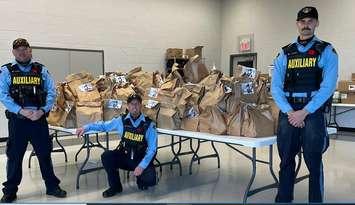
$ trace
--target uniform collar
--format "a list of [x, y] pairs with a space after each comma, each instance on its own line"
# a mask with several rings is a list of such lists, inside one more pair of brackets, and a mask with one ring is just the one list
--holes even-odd
[[[314, 36], [310, 42], [303, 47], [306, 47], [311, 44], [312, 44], [316, 41], [320, 41], [315, 34]], [[295, 43], [299, 46], [304, 46], [298, 42], [298, 37], [296, 37], [295, 41], [294, 39], [294, 43]]]
[[[134, 121], [144, 121], [145, 123], [145, 118], [142, 112], [141, 115]], [[126, 119], [131, 119], [133, 121], [135, 120], [132, 118], [130, 113], [129, 112], [125, 118]]]
[[[19, 66], [23, 66], [20, 64], [14, 59], [11, 63], [11, 66], [18, 65]], [[33, 60], [31, 59], [28, 65], [31, 65], [33, 62]]]

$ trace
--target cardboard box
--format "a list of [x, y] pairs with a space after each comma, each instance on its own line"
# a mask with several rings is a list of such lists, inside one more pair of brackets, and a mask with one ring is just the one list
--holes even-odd
[[341, 98], [341, 103], [348, 104], [355, 104], [355, 93], [343, 93], [341, 97], [342, 99]]
[[195, 55], [199, 55], [199, 58], [202, 58], [202, 50], [203, 46], [195, 46], [197, 47], [186, 49], [184, 51], [184, 56], [188, 57], [186, 58], [191, 58], [195, 56]]
[[342, 80], [338, 82], [338, 85], [337, 90], [340, 92], [348, 92], [349, 88], [349, 85], [353, 84], [351, 83], [353, 82], [349, 81]]
[[166, 51], [166, 59], [179, 59], [183, 58], [183, 49], [177, 48], [168, 48]]

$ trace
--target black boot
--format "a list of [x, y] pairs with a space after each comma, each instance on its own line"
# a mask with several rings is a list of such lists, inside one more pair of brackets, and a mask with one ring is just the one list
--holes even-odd
[[103, 197], [106, 198], [111, 197], [117, 194], [122, 192], [123, 188], [122, 190], [122, 185], [120, 184], [119, 186], [115, 187], [111, 187], [106, 190], [102, 193]]
[[138, 184], [138, 189], [143, 190], [147, 190], [148, 188], [148, 186], [145, 186], [141, 184]]
[[16, 194], [4, 194], [2, 198], [1, 199], [1, 203], [11, 203], [16, 200], [17, 196]]
[[65, 198], [67, 195], [66, 191], [61, 189], [59, 186], [57, 187], [52, 190], [48, 190], [47, 189], [46, 194], [49, 195], [59, 198]]

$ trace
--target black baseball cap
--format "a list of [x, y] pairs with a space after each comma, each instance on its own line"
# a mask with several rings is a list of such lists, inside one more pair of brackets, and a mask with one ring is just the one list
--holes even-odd
[[30, 46], [27, 40], [22, 38], [17, 38], [17, 39], [13, 41], [13, 49], [16, 49], [22, 46], [26, 47], [30, 47]]
[[129, 103], [133, 101], [134, 100], [136, 100], [140, 102], [141, 103], [142, 103], [142, 99], [140, 95], [136, 94], [131, 94], [127, 99], [127, 103]]
[[307, 6], [303, 8], [298, 12], [297, 17], [297, 21], [298, 21], [304, 18], [313, 18], [318, 20], [318, 12], [316, 8], [315, 7]]

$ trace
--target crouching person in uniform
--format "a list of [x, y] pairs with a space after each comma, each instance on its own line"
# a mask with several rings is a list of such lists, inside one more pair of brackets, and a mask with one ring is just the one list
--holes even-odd
[[46, 118], [46, 113], [48, 113], [53, 105], [56, 97], [56, 93], [53, 80], [46, 67], [39, 63], [32, 61], [32, 55], [30, 46], [26, 39], [18, 38], [13, 43], [13, 54], [16, 60], [1, 67], [0, 74], [0, 100], [4, 105], [6, 109], [5, 113], [8, 120], [8, 137], [6, 153], [7, 157], [7, 180], [3, 184], [3, 195], [1, 202], [6, 203], [10, 203], [16, 200], [18, 188], [22, 178], [22, 161], [29, 141], [31, 143], [38, 159], [42, 176], [45, 182], [47, 195], [52, 195], [56, 197], [66, 197], [66, 192], [59, 187], [60, 180], [55, 175], [53, 168], [51, 157], [51, 153], [53, 146], [52, 139], [49, 135], [48, 124]]
[[117, 131], [119, 136], [121, 136], [121, 140], [117, 149], [105, 151], [101, 156], [102, 163], [107, 175], [109, 186], [109, 188], [103, 192], [103, 198], [111, 197], [122, 191], [122, 185], [120, 181], [119, 169], [134, 171], [133, 173], [137, 178], [137, 184], [139, 189], [142, 190], [148, 189], [148, 187], [156, 185], [156, 174], [153, 162], [156, 154], [157, 146], [157, 133], [155, 123], [150, 119], [141, 113], [142, 103], [142, 98], [138, 95], [134, 94], [134, 95], [129, 96], [127, 100], [129, 113], [105, 122], [102, 121], [86, 125], [76, 130], [77, 136], [82, 136], [85, 132], [92, 131], [103, 131], [101, 132]]

